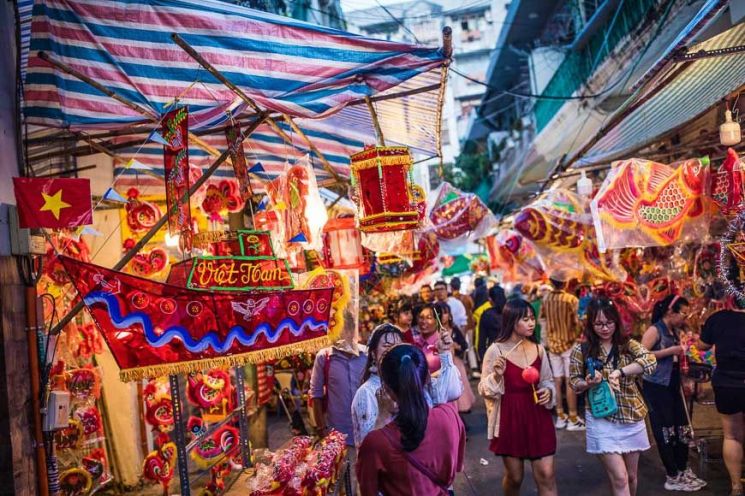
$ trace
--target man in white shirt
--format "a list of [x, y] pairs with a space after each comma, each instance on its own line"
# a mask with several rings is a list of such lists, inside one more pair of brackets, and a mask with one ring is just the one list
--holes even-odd
[[463, 331], [466, 329], [468, 320], [465, 307], [457, 298], [448, 295], [448, 288], [446, 282], [441, 280], [435, 283], [434, 288], [434, 292], [436, 301], [447, 303], [450, 307], [454, 325]]

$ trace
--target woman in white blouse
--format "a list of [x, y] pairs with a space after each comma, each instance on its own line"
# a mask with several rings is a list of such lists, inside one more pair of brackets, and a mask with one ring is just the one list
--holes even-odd
[[[368, 342], [368, 361], [361, 385], [354, 396], [351, 411], [355, 446], [358, 448], [369, 432], [384, 426], [391, 420], [395, 411], [395, 403], [388, 398], [381, 386], [381, 381], [377, 372], [380, 360], [387, 349], [403, 341], [403, 336], [399, 328], [391, 324], [382, 324], [374, 329]], [[454, 365], [451, 351], [453, 338], [442, 332], [437, 344], [441, 362], [441, 369], [427, 387], [426, 398], [430, 407], [439, 404], [457, 400], [462, 392], [462, 384], [458, 370]]]

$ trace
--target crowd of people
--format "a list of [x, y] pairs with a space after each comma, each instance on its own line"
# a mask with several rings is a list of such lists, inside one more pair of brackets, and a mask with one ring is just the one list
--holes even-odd
[[[641, 336], [633, 336], [622, 318], [618, 303], [600, 292], [577, 295], [567, 291], [567, 277], [558, 271], [544, 284], [506, 289], [476, 277], [472, 293], [463, 292], [459, 278], [423, 286], [415, 296], [395, 298], [368, 308], [360, 323], [363, 337], [347, 338], [317, 354], [311, 378], [311, 393], [318, 434], [323, 435], [330, 426], [346, 434], [351, 459], [356, 461], [355, 486], [362, 496], [424, 494], [451, 494], [456, 474], [463, 469], [467, 433], [462, 416], [469, 414], [476, 400], [470, 380], [486, 404], [488, 448], [504, 462], [502, 488], [505, 495], [519, 495], [528, 461], [539, 495], [558, 495], [554, 463], [558, 430], [586, 431], [586, 452], [596, 455], [607, 474], [612, 495], [636, 495], [639, 455], [650, 448], [647, 421], [666, 475], [660, 479], [665, 490], [695, 492], [708, 484], [690, 469], [689, 454], [692, 432], [681, 383], [685, 371], [681, 370], [689, 305], [685, 298], [673, 294], [656, 303], [649, 327]], [[724, 460], [730, 476], [733, 496], [743, 495], [741, 476], [745, 397], [745, 305], [733, 304], [731, 309], [713, 313], [704, 324], [698, 345], [701, 350], [714, 346], [717, 363], [712, 382], [718, 412], [722, 415]]]

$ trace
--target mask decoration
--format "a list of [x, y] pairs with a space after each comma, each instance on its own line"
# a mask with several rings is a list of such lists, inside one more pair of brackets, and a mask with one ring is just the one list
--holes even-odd
[[85, 435], [84, 431], [83, 424], [78, 418], [70, 418], [68, 426], [54, 432], [55, 447], [60, 450], [77, 449], [81, 447]]
[[61, 494], [64, 496], [84, 496], [89, 494], [93, 486], [93, 481], [91, 475], [85, 470], [77, 467], [68, 469], [62, 472], [59, 477], [59, 482]]
[[158, 440], [158, 448], [147, 455], [144, 461], [143, 468], [143, 477], [147, 480], [152, 482], [161, 484], [163, 488], [163, 494], [167, 496], [169, 484], [174, 475], [174, 470], [177, 459], [177, 448], [175, 443], [168, 441], [166, 437]]
[[82, 424], [85, 437], [89, 437], [103, 433], [103, 427], [100, 413], [98, 408], [94, 405], [78, 408], [75, 412], [75, 416]]
[[221, 369], [211, 369], [205, 373], [199, 372], [190, 373], [187, 378], [187, 399], [193, 405], [205, 410], [211, 410], [223, 407], [228, 411], [232, 410], [233, 401], [232, 396], [234, 391], [231, 383], [231, 379], [229, 373]]
[[243, 203], [241, 200], [237, 185], [234, 181], [223, 180], [218, 185], [210, 184], [207, 188], [204, 200], [201, 205], [202, 210], [209, 216], [209, 220], [215, 222], [221, 222], [222, 218], [221, 214], [224, 212], [239, 212], [243, 207]]
[[70, 370], [65, 373], [67, 389], [74, 398], [81, 400], [91, 399], [96, 399], [100, 397], [100, 391], [101, 385], [99, 371], [91, 366]]
[[237, 429], [230, 425], [226, 424], [217, 429], [205, 439], [199, 442], [190, 453], [191, 457], [200, 468], [205, 469], [211, 467], [214, 463], [214, 461], [224, 456], [231, 457], [239, 447], [239, 433]]
[[168, 432], [172, 430], [174, 425], [173, 406], [171, 396], [164, 388], [163, 386], [154, 380], [150, 380], [143, 390], [143, 397], [145, 405], [145, 419], [148, 424], [152, 426], [154, 431], [163, 432]]

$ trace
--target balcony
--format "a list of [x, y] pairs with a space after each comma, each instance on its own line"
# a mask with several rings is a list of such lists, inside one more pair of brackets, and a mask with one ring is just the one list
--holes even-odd
[[[586, 82], [614, 49], [647, 18], [650, 11], [658, 4], [660, 0], [636, 0], [629, 2], [624, 2], [614, 24], [610, 18], [604, 27], [598, 30], [581, 50], [568, 52], [566, 57], [557, 70], [542, 93], [544, 95], [571, 95]], [[561, 100], [552, 100], [540, 99], [535, 102], [534, 110], [537, 133], [542, 130], [565, 103]]]

